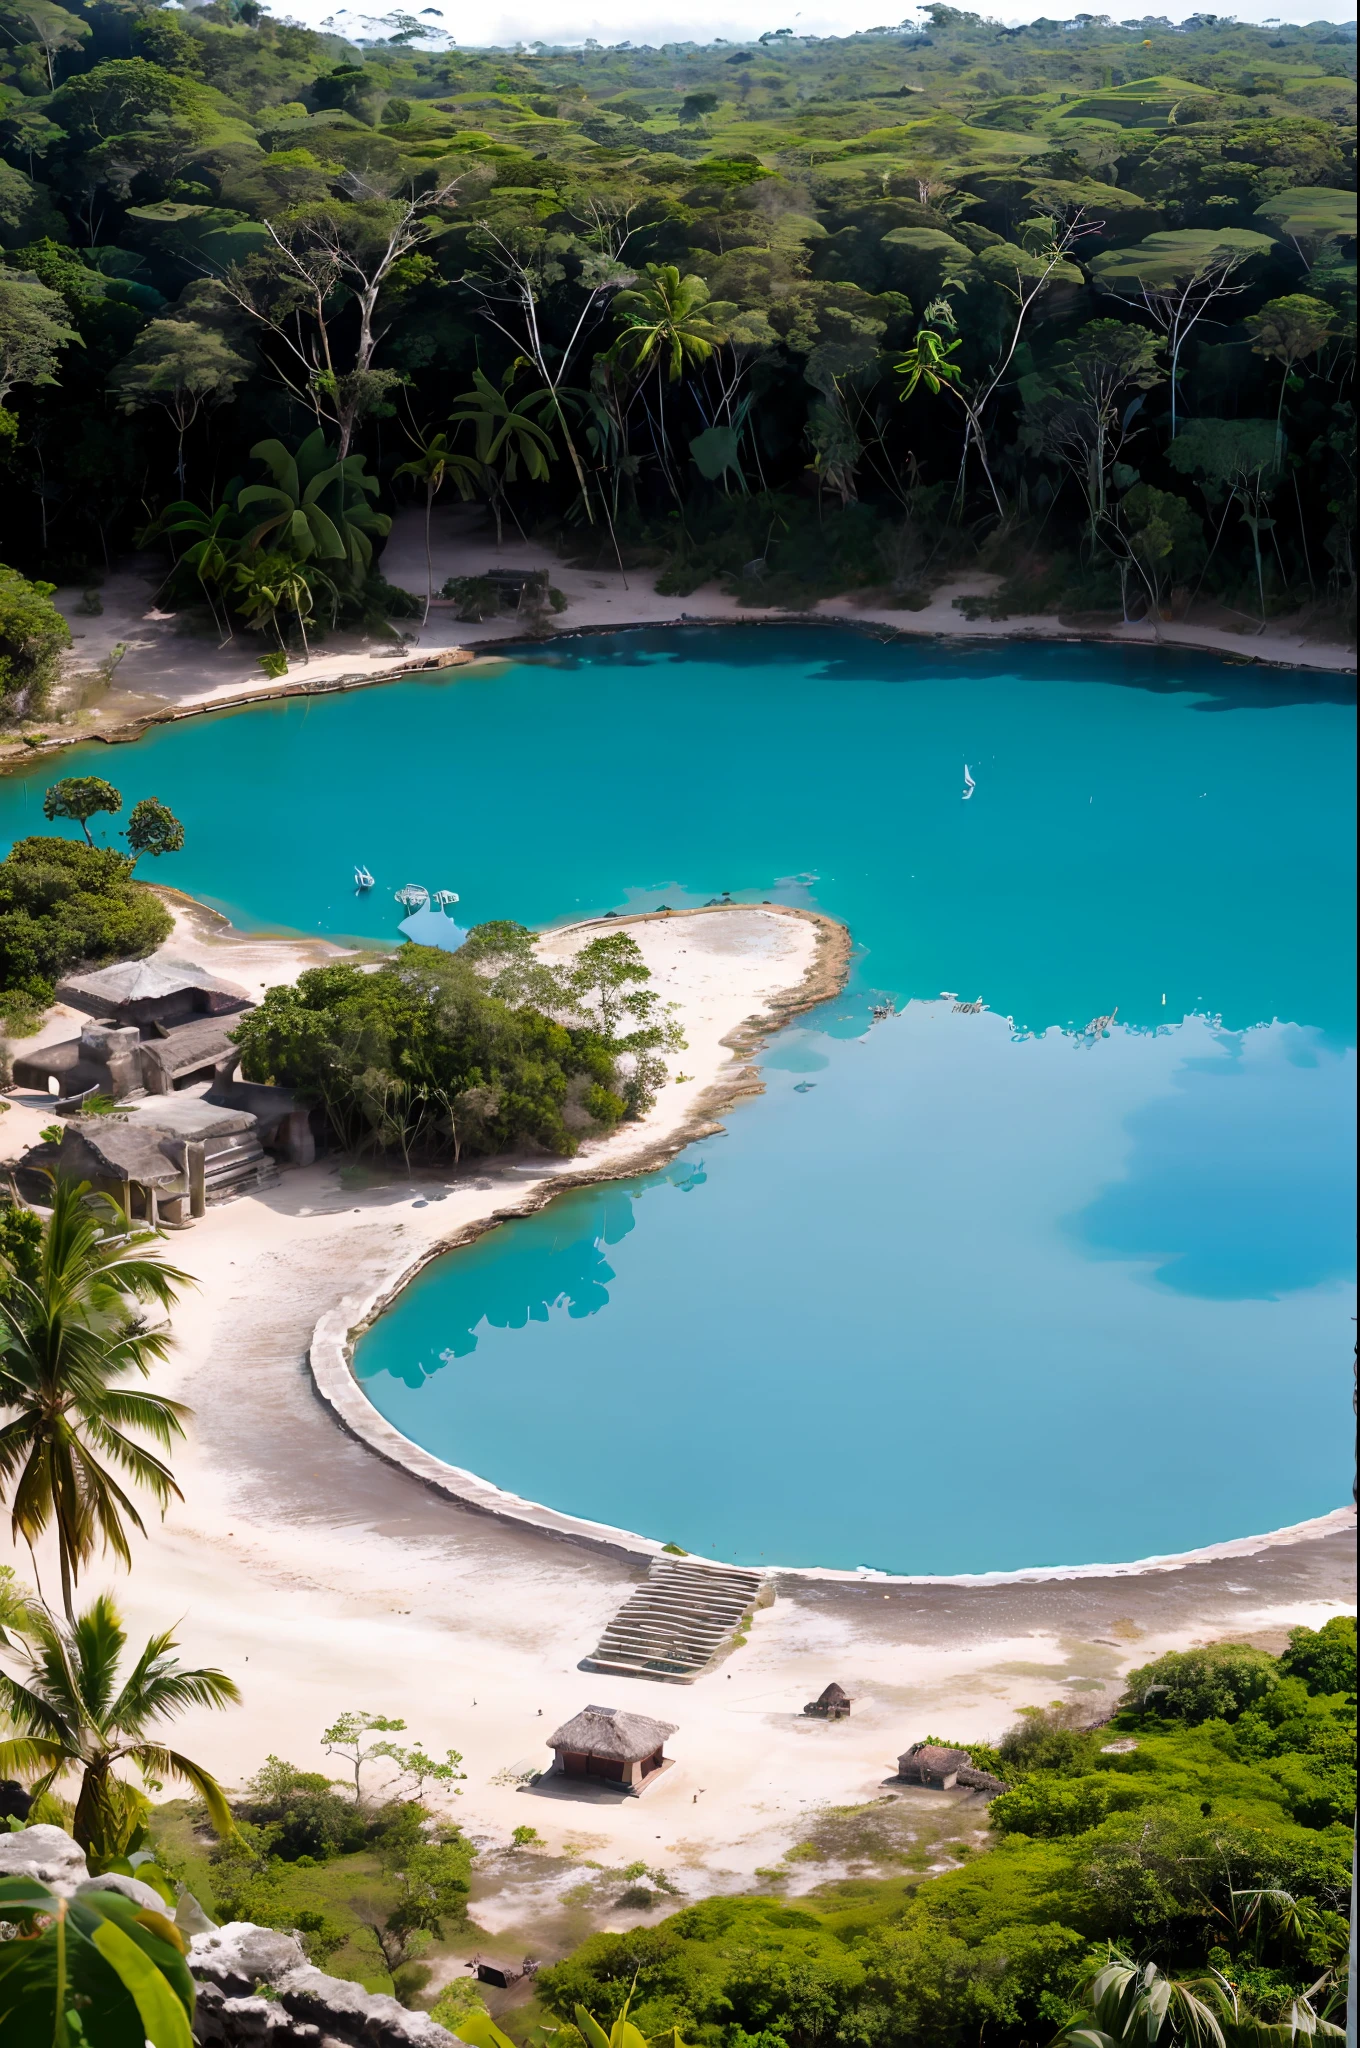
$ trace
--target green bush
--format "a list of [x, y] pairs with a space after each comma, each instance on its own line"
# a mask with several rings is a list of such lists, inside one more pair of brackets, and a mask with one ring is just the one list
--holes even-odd
[[77, 967], [148, 955], [170, 934], [174, 920], [156, 895], [132, 880], [133, 860], [118, 852], [59, 838], [31, 837], [17, 841], [0, 867], [0, 992], [23, 996], [41, 1008], [51, 1001], [53, 983]]
[[1283, 1673], [1303, 1680], [1310, 1695], [1327, 1694], [1355, 1694], [1357, 1685], [1357, 1624], [1353, 1616], [1336, 1616], [1317, 1632], [1302, 1626], [1291, 1631], [1288, 1647], [1279, 1662]]
[[56, 585], [31, 581], [6, 565], [0, 563], [0, 720], [34, 715], [42, 709], [59, 670], [61, 652], [71, 645], [70, 631], [63, 616], [50, 601]]
[[1149, 1665], [1128, 1673], [1127, 1696], [1144, 1714], [1195, 1724], [1215, 1717], [1230, 1720], [1265, 1699], [1279, 1682], [1280, 1675], [1276, 1660], [1263, 1651], [1240, 1645], [1222, 1644], [1181, 1652], [1170, 1652]]
[[599, 1032], [557, 1024], [528, 1002], [516, 1007], [492, 994], [470, 959], [412, 945], [391, 965], [369, 974], [345, 965], [308, 970], [293, 987], [271, 989], [235, 1033], [247, 1079], [277, 1081], [323, 1107], [338, 1143], [435, 1157], [494, 1153], [530, 1142], [561, 1156], [575, 1152], [580, 1137], [565, 1116], [574, 1081], [585, 1115], [603, 1128], [619, 1120], [625, 1104], [612, 1090], [616, 1056]]

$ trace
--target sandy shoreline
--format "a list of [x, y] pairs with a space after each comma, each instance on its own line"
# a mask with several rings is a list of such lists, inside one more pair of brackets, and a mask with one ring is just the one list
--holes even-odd
[[[101, 592], [104, 613], [93, 620], [78, 613], [79, 590], [61, 590], [57, 597], [76, 638], [66, 666], [84, 706], [34, 750], [16, 737], [0, 740], [0, 768], [89, 739], [131, 740], [155, 723], [211, 710], [378, 684], [464, 663], [524, 640], [524, 627], [513, 616], [460, 625], [449, 602], [435, 601], [426, 623], [400, 622], [384, 641], [348, 634], [274, 683], [261, 680], [256, 643], [242, 640], [223, 647], [157, 611], [152, 598], [164, 568], [148, 558], [110, 574]], [[979, 573], [954, 579], [936, 591], [923, 611], [911, 612], [841, 597], [822, 601], [807, 613], [744, 607], [711, 586], [683, 598], [658, 595], [646, 570], [629, 577], [606, 565], [570, 568], [543, 546], [508, 537], [500, 548], [465, 508], [435, 509], [434, 588], [451, 575], [478, 576], [492, 569], [547, 570], [569, 602], [546, 630], [545, 643], [583, 633], [687, 625], [744, 626], [828, 624], [911, 645], [928, 639], [978, 643], [1022, 640], [1205, 652], [1259, 665], [1355, 673], [1355, 650], [1306, 638], [1295, 621], [1274, 621], [1264, 633], [1182, 621], [1090, 627], [1065, 624], [1053, 614], [970, 621], [955, 606], [955, 598], [983, 595], [997, 586], [998, 576]], [[389, 581], [423, 597], [426, 579], [422, 517], [409, 510], [398, 513], [382, 561]], [[100, 664], [117, 658], [112, 685], [100, 681]]]
[[[219, 1716], [194, 1709], [176, 1728], [184, 1748], [236, 1785], [271, 1751], [309, 1769], [329, 1769], [319, 1732], [346, 1707], [400, 1716], [429, 1748], [461, 1751], [468, 1780], [453, 1810], [487, 1850], [468, 1944], [545, 1953], [597, 1924], [628, 1925], [660, 1915], [621, 1910], [605, 1892], [589, 1912], [565, 1901], [586, 1859], [664, 1867], [685, 1897], [758, 1886], [782, 1866], [792, 1892], [837, 1873], [833, 1862], [780, 1862], [827, 1810], [879, 1800], [899, 1751], [928, 1732], [961, 1740], [995, 1737], [1021, 1707], [1065, 1697], [1108, 1712], [1129, 1666], [1197, 1640], [1248, 1638], [1279, 1647], [1290, 1625], [1316, 1625], [1353, 1604], [1354, 1538], [1348, 1515], [1133, 1571], [1119, 1566], [968, 1581], [776, 1572], [774, 1605], [757, 1614], [747, 1642], [692, 1686], [605, 1677], [578, 1668], [644, 1571], [646, 1556], [582, 1543], [446, 1496], [342, 1429], [314, 1392], [307, 1356], [322, 1321], [346, 1335], [393, 1283], [442, 1249], [581, 1180], [644, 1171], [761, 1083], [750, 1057], [764, 1031], [838, 985], [845, 966], [842, 928], [781, 907], [742, 906], [631, 920], [661, 994], [681, 1005], [688, 1044], [650, 1117], [572, 1162], [505, 1161], [461, 1175], [344, 1173], [329, 1162], [285, 1174], [280, 1186], [214, 1210], [170, 1246], [198, 1283], [175, 1311], [176, 1350], [154, 1383], [194, 1409], [189, 1438], [172, 1459], [185, 1498], [136, 1545], [130, 1579], [103, 1562], [81, 1589], [112, 1588], [136, 1637], [176, 1620], [187, 1661], [219, 1663], [243, 1684], [243, 1709]], [[592, 1699], [678, 1722], [673, 1769], [638, 1802], [592, 1786], [527, 1783], [547, 1763], [544, 1734]], [[187, 953], [257, 991], [341, 950], [320, 941], [243, 938], [182, 898], [168, 952]], [[856, 1701], [849, 1722], [821, 1724], [800, 1711], [834, 1677]], [[51, 1111], [15, 1097], [1, 1125], [12, 1157]], [[544, 1837], [548, 1853], [535, 1865], [495, 1855], [526, 1821]], [[939, 1825], [955, 1838], [981, 1826], [983, 1816], [940, 1794]], [[579, 944], [581, 931], [549, 934], [549, 950]]]

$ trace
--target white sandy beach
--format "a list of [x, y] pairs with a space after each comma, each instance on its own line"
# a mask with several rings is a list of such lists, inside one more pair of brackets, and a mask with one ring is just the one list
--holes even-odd
[[[59, 590], [56, 600], [71, 624], [74, 645], [65, 665], [84, 707], [51, 729], [50, 737], [68, 742], [144, 718], [271, 692], [258, 666], [260, 643], [248, 635], [222, 646], [181, 617], [161, 613], [158, 591], [165, 565], [148, 555], [121, 565], [101, 587], [102, 615], [81, 615], [78, 589]], [[1354, 671], [1356, 650], [1308, 636], [1300, 621], [1280, 620], [1259, 634], [1250, 619], [1117, 625], [1092, 633], [1047, 616], [968, 621], [953, 600], [994, 590], [1000, 578], [978, 572], [947, 583], [919, 613], [839, 598], [821, 601], [803, 615], [912, 636], [988, 641], [1097, 639], [1119, 645], [1159, 645], [1328, 671]], [[653, 570], [622, 573], [605, 559], [592, 568], [568, 567], [546, 547], [509, 534], [500, 547], [478, 508], [436, 507], [433, 524], [433, 587], [437, 592], [449, 576], [477, 576], [491, 569], [546, 569], [568, 602], [549, 624], [548, 634], [696, 621], [746, 623], [788, 620], [784, 610], [742, 607], [713, 583], [683, 598], [658, 595]], [[382, 678], [403, 666], [524, 639], [524, 629], [512, 616], [460, 624], [451, 603], [437, 600], [427, 621], [397, 621], [389, 637], [343, 634], [326, 641], [310, 661], [293, 661], [285, 685], [319, 687]], [[411, 508], [398, 513], [381, 563], [388, 580], [423, 597], [427, 584], [423, 515]], [[119, 646], [124, 649], [108, 688], [99, 678], [100, 667]], [[0, 754], [20, 750], [13, 741]]]
[[[679, 1007], [688, 1043], [650, 1116], [570, 1163], [505, 1162], [483, 1171], [344, 1184], [334, 1162], [286, 1172], [280, 1187], [218, 1208], [167, 1246], [198, 1282], [175, 1313], [176, 1351], [156, 1384], [193, 1405], [190, 1435], [173, 1460], [185, 1497], [136, 1549], [132, 1577], [100, 1568], [88, 1584], [114, 1587], [136, 1632], [179, 1618], [185, 1655], [221, 1664], [243, 1684], [241, 1710], [185, 1717], [182, 1743], [231, 1783], [243, 1781], [270, 1751], [309, 1768], [326, 1768], [319, 1732], [346, 1707], [401, 1716], [431, 1750], [459, 1749], [468, 1776], [456, 1810], [491, 1852], [527, 1822], [555, 1854], [664, 1867], [686, 1894], [747, 1886], [805, 1836], [819, 1809], [879, 1799], [898, 1752], [921, 1736], [996, 1737], [1021, 1705], [1076, 1698], [1098, 1711], [1116, 1699], [1121, 1672], [1166, 1647], [1226, 1637], [1281, 1645], [1289, 1625], [1320, 1622], [1352, 1604], [1353, 1542], [1348, 1515], [1287, 1540], [1130, 1577], [1096, 1574], [1030, 1583], [855, 1584], [784, 1576], [745, 1645], [691, 1686], [588, 1674], [577, 1667], [644, 1571], [642, 1563], [491, 1518], [433, 1492], [344, 1433], [312, 1389], [306, 1356], [317, 1319], [340, 1308], [347, 1315], [431, 1251], [490, 1215], [538, 1203], [555, 1177], [626, 1172], [656, 1158], [709, 1115], [715, 1089], [751, 1086], [743, 1028], [807, 997], [809, 974], [837, 976], [825, 922], [777, 908], [746, 907], [632, 921], [659, 990]], [[591, 1700], [675, 1722], [674, 1767], [638, 1801], [598, 1788], [521, 1782], [548, 1761], [544, 1735]], [[570, 1864], [490, 1857], [477, 1922], [512, 1947], [528, 1942], [571, 1877]], [[318, 946], [237, 939], [191, 908], [167, 948], [257, 988], [301, 970]], [[919, 1794], [924, 1822], [956, 1839], [975, 1834], [985, 1818], [975, 1796]], [[13, 1158], [47, 1117], [44, 1104], [11, 1097], [3, 1148]], [[856, 1701], [848, 1722], [821, 1724], [800, 1711], [834, 1677]], [[967, 1445], [950, 1444], [967, 1513]], [[828, 1875], [827, 1865], [793, 1866], [794, 1888]], [[606, 1925], [647, 1917], [600, 1903]], [[561, 952], [582, 936], [557, 932], [548, 945]]]

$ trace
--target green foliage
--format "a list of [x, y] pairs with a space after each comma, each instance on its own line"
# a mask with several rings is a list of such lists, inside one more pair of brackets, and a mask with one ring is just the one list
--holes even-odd
[[177, 1643], [170, 1629], [148, 1639], [127, 1672], [118, 1670], [128, 1641], [116, 1604], [104, 1594], [79, 1616], [61, 1624], [35, 1602], [24, 1617], [10, 1622], [2, 1647], [18, 1672], [0, 1671], [0, 1705], [15, 1733], [0, 1743], [0, 1775], [29, 1777], [36, 1793], [45, 1794], [70, 1770], [81, 1778], [70, 1830], [95, 1872], [119, 1867], [146, 1842], [147, 1796], [115, 1766], [132, 1766], [154, 1787], [166, 1776], [189, 1784], [204, 1802], [213, 1825], [226, 1837], [233, 1829], [221, 1786], [205, 1768], [167, 1745], [158, 1724], [192, 1707], [223, 1708], [240, 1700], [235, 1682], [216, 1668], [187, 1669], [171, 1654]]
[[134, 858], [148, 852], [153, 858], [182, 850], [185, 840], [184, 827], [167, 805], [154, 798], [138, 800], [130, 813], [126, 836]]
[[41, 712], [59, 669], [61, 652], [71, 645], [69, 629], [63, 616], [50, 601], [55, 585], [32, 581], [5, 565], [0, 563], [0, 718], [7, 720]]
[[195, 1987], [185, 1962], [185, 1943], [170, 1920], [113, 1892], [99, 1892], [71, 1900], [60, 1899], [35, 1879], [0, 1876], [0, 1914], [18, 1933], [0, 1946], [0, 2001], [9, 2035], [17, 2044], [55, 2043], [55, 2048], [144, 2048], [191, 2048]]
[[[77, 578], [183, 490], [213, 409], [213, 475], [228, 480], [193, 537], [161, 524], [174, 605], [207, 606], [223, 639], [240, 626], [282, 642], [400, 615], [374, 580], [394, 488], [434, 499], [448, 479], [487, 498], [498, 531], [553, 533], [590, 563], [657, 569], [676, 593], [721, 576], [741, 602], [803, 607], [820, 595], [890, 586], [890, 602], [923, 603], [943, 575], [1005, 558], [1000, 602], [1102, 609], [1140, 589], [1154, 613], [1174, 586], [1237, 603], [1253, 581], [1261, 615], [1309, 600], [1342, 613], [1354, 598], [1348, 398], [1353, 152], [1347, 49], [1334, 25], [1036, 19], [1016, 31], [960, 9], [931, 10], [924, 26], [821, 39], [771, 31], [755, 44], [656, 49], [422, 50], [407, 16], [381, 49], [358, 53], [241, 0], [185, 11], [25, 2], [0, 49], [0, 357], [1, 548], [25, 573]], [[1126, 520], [1110, 495], [1134, 483], [1175, 498], [1179, 424], [1235, 426], [1274, 415], [1285, 504], [1195, 469], [1227, 515], [1208, 545], [1165, 504]], [[1143, 370], [1101, 401], [1087, 378], [1093, 287], [1109, 358], [1165, 332], [1160, 382]], [[291, 451], [321, 423], [327, 468], [368, 461], [307, 503], [307, 478], [256, 477], [251, 449]], [[919, 490], [940, 493], [908, 574], [890, 536]], [[444, 422], [412, 468], [378, 420]]]
[[1304, 1677], [1352, 1676], [1353, 1624], [1341, 1620], [1318, 1632], [1297, 1631], [1284, 1660], [1226, 1645], [1162, 1658], [1131, 1677], [1128, 1705], [1113, 1721], [1092, 1729], [1071, 1706], [1026, 1712], [995, 1747], [967, 1743], [975, 1763], [1004, 1777], [1012, 1789], [990, 1802], [996, 1846], [927, 1881], [890, 1879], [827, 1885], [789, 1906], [754, 1898], [709, 1899], [652, 1928], [592, 1936], [571, 1956], [539, 1974], [536, 1994], [550, 2017], [580, 2026], [579, 2007], [607, 2031], [626, 2009], [644, 2037], [671, 2026], [713, 2048], [781, 2048], [835, 2041], [885, 2048], [973, 2048], [980, 2035], [998, 2048], [1025, 2048], [1057, 2038], [1087, 2047], [1148, 2036], [1148, 2014], [1165, 2004], [1178, 2030], [1201, 1995], [1233, 2043], [1276, 2038], [1258, 2030], [1298, 2012], [1300, 2032], [1323, 2030], [1345, 1955], [1354, 1787], [1355, 1702], [1341, 1691], [1310, 1693]]
[[51, 1001], [51, 985], [74, 967], [148, 955], [169, 935], [174, 921], [156, 895], [132, 881], [133, 859], [118, 852], [64, 839], [35, 837], [18, 840], [0, 866], [0, 989], [21, 993], [42, 1007]]
[[1150, 1665], [1131, 1671], [1126, 1681], [1129, 1698], [1145, 1713], [1195, 1724], [1213, 1718], [1231, 1720], [1266, 1699], [1280, 1681], [1277, 1661], [1264, 1651], [1228, 1644], [1167, 1654]]
[[116, 814], [122, 807], [122, 796], [113, 785], [100, 777], [84, 776], [67, 778], [49, 787], [44, 795], [43, 814], [50, 821], [72, 819], [80, 824], [87, 845], [92, 845], [88, 825], [90, 817], [103, 813]]
[[[395, 963], [368, 975], [345, 965], [307, 971], [293, 988], [272, 989], [235, 1032], [248, 1078], [278, 1080], [323, 1107], [340, 1143], [435, 1156], [490, 1153], [529, 1141], [564, 1156], [575, 1151], [580, 1131], [616, 1123], [625, 1105], [611, 1091], [618, 1053], [596, 1027], [557, 1023], [529, 1004], [511, 1005], [489, 990], [470, 959], [410, 946]], [[575, 1110], [589, 1092], [589, 1110]]]
[[1288, 1648], [1280, 1660], [1280, 1672], [1304, 1682], [1310, 1696], [1356, 1693], [1356, 1620], [1350, 1616], [1336, 1616], [1317, 1631], [1304, 1627], [1291, 1630]]

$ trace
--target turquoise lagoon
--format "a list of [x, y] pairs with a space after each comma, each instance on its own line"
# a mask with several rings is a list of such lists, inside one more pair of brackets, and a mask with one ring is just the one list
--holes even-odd
[[[762, 1060], [767, 1090], [661, 1173], [565, 1196], [428, 1268], [361, 1343], [355, 1369], [378, 1410], [429, 1450], [525, 1496], [729, 1560], [953, 1574], [1141, 1559], [1290, 1525], [1348, 1500], [1351, 1475], [1354, 697], [1347, 679], [1105, 647], [947, 648], [792, 628], [584, 637], [444, 679], [219, 714], [154, 730], [131, 748], [71, 750], [61, 771], [110, 774], [126, 798], [159, 794], [186, 820], [188, 847], [151, 872], [224, 909], [239, 927], [392, 938], [402, 882], [460, 890], [459, 922], [507, 915], [535, 924], [718, 895], [811, 904], [847, 922], [857, 946], [849, 989], [775, 1038]], [[37, 829], [50, 762], [0, 782], [5, 835]], [[372, 898], [350, 891], [356, 860], [379, 878]], [[989, 1007], [958, 1015], [942, 990]]]

